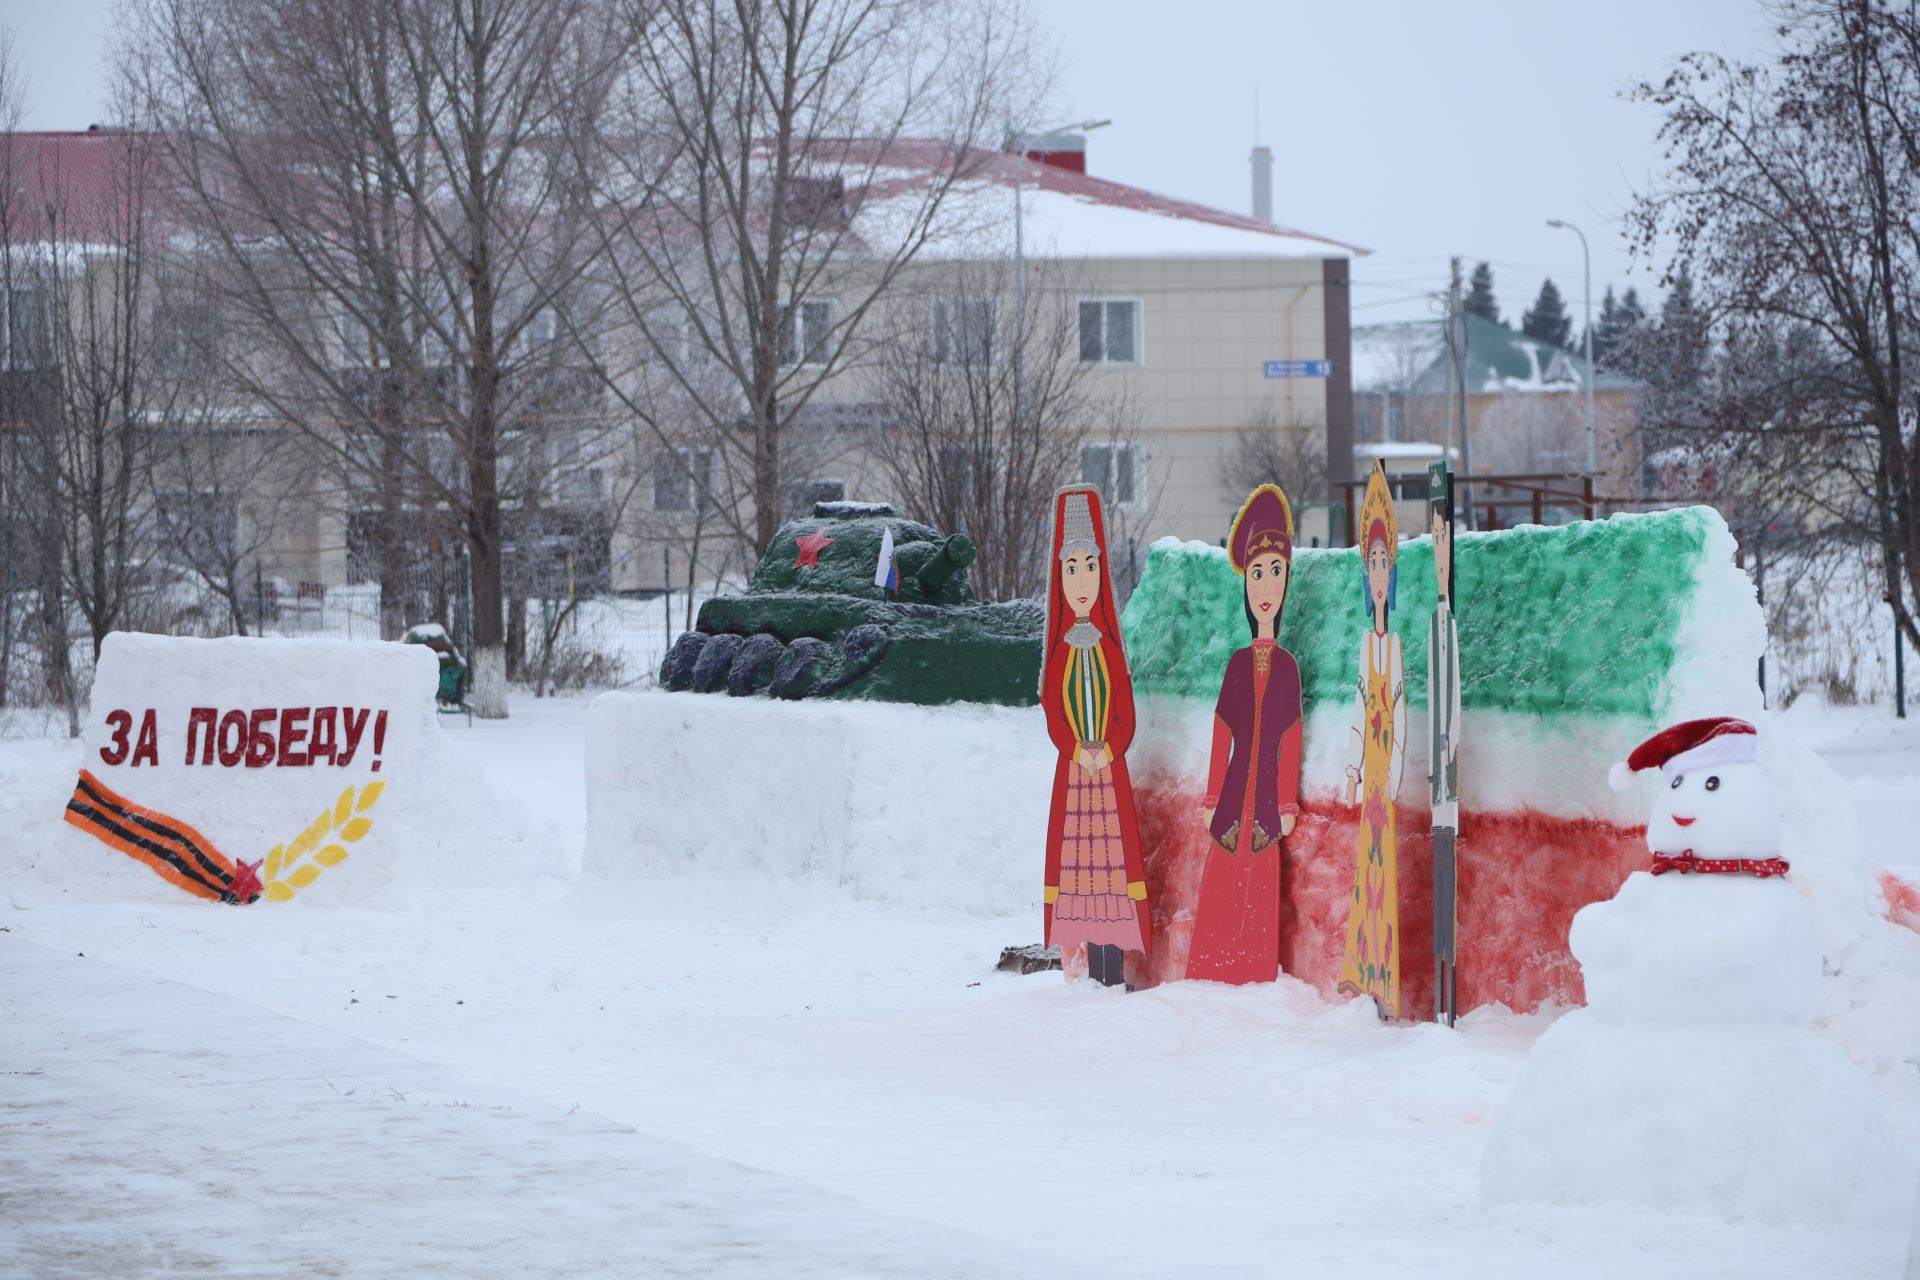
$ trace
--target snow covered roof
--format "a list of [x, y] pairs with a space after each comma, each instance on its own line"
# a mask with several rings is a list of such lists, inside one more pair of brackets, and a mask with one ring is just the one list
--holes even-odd
[[1392, 461], [1421, 460], [1432, 462], [1441, 460], [1443, 454], [1457, 458], [1457, 451], [1432, 442], [1397, 442], [1365, 442], [1354, 445], [1353, 452], [1356, 460], [1378, 459]]
[[965, 175], [944, 200], [942, 220], [954, 234], [928, 243], [927, 254], [938, 257], [1009, 256], [1013, 250], [1015, 188], [1020, 190], [1025, 253], [1028, 258], [1094, 259], [1209, 258], [1347, 258], [1368, 253], [1366, 249], [1331, 238], [1098, 177], [1018, 154], [974, 151], [959, 157], [943, 143], [922, 138], [887, 143], [881, 155], [858, 156], [858, 144], [846, 148], [852, 160], [866, 159], [887, 175], [873, 187], [869, 202], [911, 201], [935, 174], [956, 170]]
[[[1565, 391], [1585, 386], [1585, 358], [1523, 335], [1499, 323], [1471, 315], [1467, 317], [1467, 387], [1473, 393]], [[1444, 319], [1437, 319], [1355, 327], [1352, 339], [1356, 392], [1432, 393], [1446, 390]], [[1595, 389], [1629, 388], [1633, 380], [1601, 368]]]

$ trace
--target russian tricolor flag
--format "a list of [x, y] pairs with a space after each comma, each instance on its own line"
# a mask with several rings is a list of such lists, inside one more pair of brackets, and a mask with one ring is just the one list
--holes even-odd
[[893, 535], [890, 526], [884, 530], [882, 543], [874, 575], [874, 584], [884, 590], [889, 590], [897, 594], [899, 586], [899, 575], [895, 560]]

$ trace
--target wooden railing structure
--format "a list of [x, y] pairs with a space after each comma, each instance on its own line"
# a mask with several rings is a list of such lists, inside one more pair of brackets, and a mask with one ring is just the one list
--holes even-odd
[[[1617, 511], [1655, 509], [1714, 503], [1711, 497], [1627, 497], [1596, 494], [1593, 475], [1579, 473], [1455, 474], [1456, 518], [1460, 527], [1494, 531], [1522, 523], [1554, 524], [1602, 518]], [[1363, 475], [1360, 479], [1334, 482], [1331, 488], [1345, 510], [1345, 545], [1353, 545], [1359, 533], [1354, 524], [1367, 481]], [[1423, 502], [1427, 495], [1427, 479], [1424, 471], [1387, 474], [1390, 491], [1398, 503]]]

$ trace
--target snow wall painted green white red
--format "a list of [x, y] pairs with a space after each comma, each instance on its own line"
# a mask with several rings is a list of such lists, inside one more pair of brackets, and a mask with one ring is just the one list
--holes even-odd
[[[1496, 1002], [1520, 1011], [1583, 999], [1579, 970], [1566, 947], [1568, 926], [1579, 907], [1607, 897], [1645, 860], [1643, 796], [1609, 790], [1606, 769], [1664, 723], [1699, 715], [1758, 715], [1763, 707], [1756, 666], [1765, 646], [1764, 619], [1724, 522], [1710, 509], [1696, 508], [1565, 526], [1459, 535], [1455, 560], [1464, 724], [1460, 752], [1462, 807], [1458, 904], [1460, 1008]], [[1223, 549], [1168, 539], [1156, 544], [1123, 619], [1141, 722], [1130, 760], [1134, 772], [1155, 920], [1155, 953], [1135, 979], [1150, 983], [1182, 978], [1208, 843], [1199, 816], [1214, 703], [1227, 657], [1248, 642], [1239, 582]], [[1356, 550], [1297, 550], [1279, 639], [1300, 661], [1306, 722], [1301, 821], [1283, 846], [1282, 969], [1331, 995], [1341, 956], [1357, 834], [1356, 812], [1340, 802], [1362, 627], [1366, 625]], [[1407, 1016], [1431, 1016], [1433, 971], [1430, 815], [1426, 799], [1427, 622], [1436, 597], [1430, 538], [1403, 543], [1393, 627], [1403, 638], [1409, 712], [1406, 768], [1398, 799], [1403, 973]]]

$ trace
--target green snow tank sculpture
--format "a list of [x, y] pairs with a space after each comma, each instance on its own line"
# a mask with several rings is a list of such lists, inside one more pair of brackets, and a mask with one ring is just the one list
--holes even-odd
[[[934, 705], [962, 701], [1031, 706], [1036, 700], [1045, 612], [1037, 602], [979, 603], [966, 572], [976, 553], [970, 539], [899, 518], [891, 505], [848, 502], [817, 502], [812, 518], [793, 521], [780, 528], [742, 595], [710, 599], [699, 610], [695, 630], [681, 635], [661, 663], [660, 684], [668, 689], [788, 698], [831, 697]], [[876, 586], [876, 569], [890, 531], [897, 586]]]

